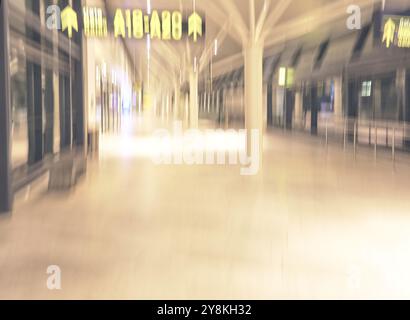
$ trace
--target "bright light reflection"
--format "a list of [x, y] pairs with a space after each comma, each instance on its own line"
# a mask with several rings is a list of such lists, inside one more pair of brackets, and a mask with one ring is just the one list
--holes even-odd
[[[170, 139], [160, 139], [156, 136], [152, 135], [138, 136], [134, 136], [132, 130], [133, 125], [128, 119], [124, 124], [122, 135], [108, 135], [101, 138], [101, 155], [104, 157], [146, 158], [153, 158], [164, 152], [171, 152], [184, 150], [186, 148], [192, 151], [192, 139], [185, 136], [170, 136]], [[223, 151], [230, 152], [234, 151], [241, 152], [245, 151], [246, 138], [244, 133], [225, 131], [216, 131], [211, 134], [203, 136], [195, 140], [194, 151], [201, 151], [205, 153], [208, 151]]]

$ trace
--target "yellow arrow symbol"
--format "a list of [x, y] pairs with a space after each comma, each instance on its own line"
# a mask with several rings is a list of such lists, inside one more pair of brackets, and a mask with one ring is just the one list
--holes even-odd
[[391, 43], [393, 43], [395, 34], [396, 26], [392, 19], [390, 17], [385, 24], [384, 29], [383, 37], [382, 42], [386, 42], [386, 47], [389, 48]]
[[188, 24], [188, 36], [194, 35], [193, 36], [194, 42], [196, 42], [198, 37], [199, 36], [197, 35], [202, 36], [202, 18], [195, 12], [189, 17]]
[[63, 32], [68, 29], [68, 37], [72, 39], [73, 29], [77, 31], [78, 33], [78, 23], [77, 14], [73, 9], [71, 6], [67, 6], [62, 12], [61, 14], [62, 30]]

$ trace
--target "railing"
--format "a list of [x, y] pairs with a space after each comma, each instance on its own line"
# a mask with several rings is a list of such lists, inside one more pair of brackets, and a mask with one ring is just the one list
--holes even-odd
[[[359, 146], [367, 146], [373, 149], [374, 156], [376, 159], [380, 150], [390, 153], [392, 161], [396, 161], [398, 152], [410, 154], [410, 125], [404, 122], [392, 121], [366, 120], [350, 118], [343, 118], [325, 114], [319, 117], [318, 122], [318, 135], [322, 137], [326, 146], [332, 142], [341, 143], [344, 150], [347, 149], [348, 145], [352, 145], [354, 156], [356, 158]], [[306, 119], [293, 122], [295, 127], [306, 131], [310, 129], [310, 121]]]

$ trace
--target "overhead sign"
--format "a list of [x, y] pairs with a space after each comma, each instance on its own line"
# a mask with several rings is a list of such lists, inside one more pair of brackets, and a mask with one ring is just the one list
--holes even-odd
[[73, 30], [74, 30], [78, 32], [78, 24], [77, 13], [71, 8], [73, 7], [68, 6], [62, 11], [61, 16], [61, 24], [63, 33], [66, 29], [67, 30], [69, 38], [72, 38]]
[[[173, 11], [164, 10], [162, 11], [154, 10], [149, 14], [144, 12], [140, 9], [116, 9], [112, 23], [112, 28], [109, 27], [108, 19], [104, 12], [101, 8], [93, 7], [83, 7], [83, 21], [84, 35], [87, 37], [107, 37], [109, 28], [116, 38], [141, 39], [148, 37], [152, 39], [165, 40], [182, 40], [184, 33], [195, 42], [204, 35], [204, 25], [203, 20], [199, 13], [195, 11], [188, 17], [188, 22], [184, 21], [182, 12], [177, 10]], [[78, 32], [78, 21], [76, 12], [68, 5], [62, 12], [62, 17], [63, 32], [68, 29], [68, 35], [70, 39], [74, 30]]]
[[288, 88], [292, 86], [293, 86], [294, 80], [294, 69], [292, 68], [281, 67], [280, 69], [279, 67], [279, 75], [278, 82], [279, 86]]
[[388, 48], [393, 46], [401, 48], [410, 48], [410, 16], [403, 16], [385, 15], [383, 19], [382, 28], [382, 43]]
[[202, 18], [195, 12], [189, 17], [188, 24], [188, 34], [189, 36], [193, 36], [194, 42], [196, 42], [198, 37], [198, 36], [202, 36]]
[[143, 14], [142, 10], [138, 9], [132, 10], [127, 10], [117, 9], [114, 18], [114, 37], [142, 39], [145, 35], [150, 36], [151, 39], [170, 40], [181, 40], [182, 36], [182, 16], [181, 12], [177, 11], [172, 12], [168, 11], [163, 11], [160, 13], [156, 10], [152, 11], [151, 15]]
[[108, 33], [108, 27], [107, 18], [104, 14], [102, 8], [95, 8], [83, 7], [83, 23], [84, 33], [86, 37], [107, 37]]

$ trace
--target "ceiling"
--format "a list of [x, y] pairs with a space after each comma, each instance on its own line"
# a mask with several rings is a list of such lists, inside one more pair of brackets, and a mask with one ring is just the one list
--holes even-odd
[[[205, 40], [193, 46], [192, 41], [152, 41], [150, 55], [149, 72], [157, 80], [165, 85], [170, 85], [178, 79], [183, 81], [187, 79], [187, 66], [192, 65], [193, 61], [202, 62], [206, 65], [212, 59], [213, 64], [225, 68], [236, 59], [241, 59], [242, 49], [242, 44], [235, 27], [241, 19], [248, 31], [250, 24], [250, 8], [249, 3], [253, 1], [255, 6], [255, 21], [257, 21], [264, 7], [265, 0], [199, 0], [195, 0], [197, 10], [205, 17], [206, 25]], [[269, 35], [266, 39], [266, 51], [274, 47], [280, 42], [287, 42], [291, 37], [304, 36], [312, 33], [312, 28], [318, 29], [319, 33], [331, 34], [336, 26], [331, 23], [320, 24], [320, 20], [325, 22], [328, 15], [337, 13], [341, 17], [345, 17], [347, 8], [352, 2], [348, 0], [266, 0], [268, 7], [267, 16], [271, 18], [280, 4], [285, 4], [283, 13], [279, 16], [277, 21], [269, 30]], [[144, 79], [148, 73], [148, 65], [147, 42], [143, 40], [125, 40], [128, 50], [139, 73], [139, 77]], [[162, 10], [181, 10], [186, 17], [193, 12], [193, 0], [151, 0], [151, 9]], [[116, 8], [140, 8], [147, 12], [147, 0], [106, 0], [107, 7], [110, 14], [114, 14]], [[218, 37], [219, 41], [217, 57], [211, 54], [205, 56], [205, 52], [212, 51], [214, 40]], [[382, 0], [355, 0], [356, 4], [379, 2]], [[339, 24], [339, 28], [345, 28], [345, 21]]]

